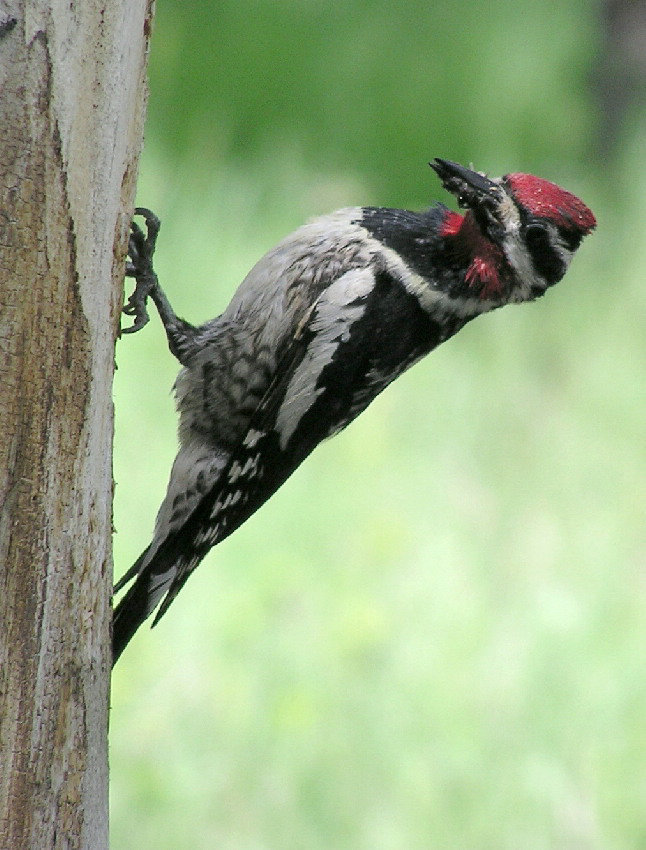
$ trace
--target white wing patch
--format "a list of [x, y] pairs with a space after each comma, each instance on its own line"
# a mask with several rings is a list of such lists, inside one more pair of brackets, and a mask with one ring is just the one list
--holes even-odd
[[280, 446], [283, 451], [303, 417], [311, 407], [324, 389], [315, 387], [322, 370], [332, 361], [337, 346], [348, 339], [351, 327], [365, 312], [366, 298], [373, 289], [375, 282], [374, 274], [369, 268], [351, 269], [342, 275], [323, 292], [316, 306], [309, 328], [314, 334], [301, 363], [295, 371], [289, 383], [283, 403], [278, 413], [275, 427], [280, 439]]

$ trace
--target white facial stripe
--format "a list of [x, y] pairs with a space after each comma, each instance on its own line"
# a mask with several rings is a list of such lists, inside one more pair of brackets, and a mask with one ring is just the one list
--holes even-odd
[[520, 238], [519, 231], [508, 231], [502, 245], [507, 260], [515, 273], [520, 285], [519, 292], [520, 298], [517, 300], [524, 300], [533, 286], [539, 285], [547, 289], [547, 284], [538, 274], [532, 262], [531, 257], [524, 243]]
[[498, 214], [506, 230], [510, 230], [514, 232], [519, 233], [521, 225], [521, 220], [520, 213], [516, 205], [510, 196], [503, 189], [502, 198], [498, 208]]
[[[531, 255], [518, 231], [512, 230], [503, 244], [503, 249], [510, 264], [515, 272], [520, 283], [518, 291], [521, 300], [528, 296], [530, 292], [538, 287], [544, 290], [548, 288], [547, 281], [539, 274], [532, 261]], [[567, 270], [574, 253], [567, 248], [560, 236], [557, 228], [549, 222], [543, 222], [543, 226], [548, 230], [550, 248], [557, 254]]]
[[374, 252], [382, 257], [386, 262], [386, 269], [393, 277], [401, 282], [408, 293], [414, 296], [425, 311], [431, 315], [451, 313], [462, 318], [468, 318], [490, 310], [496, 306], [496, 302], [490, 299], [483, 300], [477, 296], [455, 299], [433, 287], [431, 283], [415, 272], [407, 265], [399, 254], [372, 237], [366, 231], [366, 240], [372, 244]]
[[276, 429], [280, 438], [280, 445], [283, 450], [303, 417], [311, 407], [324, 389], [316, 387], [317, 379], [323, 370], [331, 361], [338, 346], [348, 339], [351, 327], [365, 312], [365, 299], [373, 289], [375, 281], [371, 269], [351, 269], [340, 277], [324, 291], [316, 306], [309, 327], [314, 334], [303, 359], [291, 379], [276, 421]]

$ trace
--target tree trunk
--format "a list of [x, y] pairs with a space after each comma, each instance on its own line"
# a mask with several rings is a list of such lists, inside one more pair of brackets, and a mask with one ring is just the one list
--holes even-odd
[[145, 73], [153, 0], [1, 0], [0, 17], [0, 846], [11, 850], [61, 848], [107, 849], [107, 739], [110, 660], [112, 385], [115, 337], [118, 331], [125, 254], [145, 112]]

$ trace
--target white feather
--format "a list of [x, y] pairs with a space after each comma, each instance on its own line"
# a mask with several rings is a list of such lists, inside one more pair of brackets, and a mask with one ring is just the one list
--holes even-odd
[[280, 445], [283, 450], [302, 419], [325, 388], [316, 386], [317, 380], [323, 370], [332, 360], [337, 347], [348, 339], [351, 327], [364, 314], [365, 300], [374, 286], [375, 280], [372, 269], [351, 269], [341, 276], [324, 291], [316, 306], [309, 328], [314, 335], [301, 362], [290, 380], [283, 403], [277, 416], [276, 429], [280, 438]]

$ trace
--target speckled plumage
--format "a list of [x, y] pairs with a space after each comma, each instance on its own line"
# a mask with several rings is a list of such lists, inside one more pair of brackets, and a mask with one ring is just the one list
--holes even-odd
[[[265, 255], [247, 275], [222, 315], [196, 328], [175, 315], [151, 270], [157, 220], [145, 210], [149, 239], [134, 225], [128, 272], [138, 283], [125, 312], [135, 316], [134, 330], [146, 323], [146, 297], [154, 300], [167, 332], [170, 348], [183, 365], [176, 382], [180, 448], [172, 470], [167, 493], [159, 511], [151, 544], [116, 586], [116, 591], [136, 579], [114, 611], [114, 661], [142, 622], [161, 603], [155, 621], [165, 612], [186, 579], [211, 547], [231, 533], [268, 499], [319, 442], [344, 428], [395, 378], [475, 316], [509, 303], [533, 300], [561, 278], [580, 239], [594, 227], [594, 216], [576, 197], [527, 174], [494, 180], [441, 159], [433, 165], [448, 189], [469, 209], [464, 217], [439, 205], [423, 213], [381, 208], [348, 208], [305, 224]], [[511, 191], [515, 184], [528, 206], [521, 204]]]

